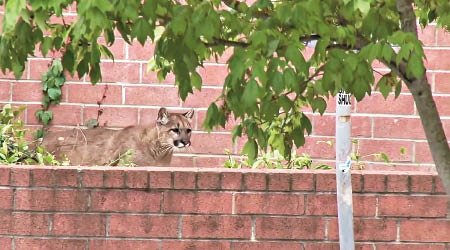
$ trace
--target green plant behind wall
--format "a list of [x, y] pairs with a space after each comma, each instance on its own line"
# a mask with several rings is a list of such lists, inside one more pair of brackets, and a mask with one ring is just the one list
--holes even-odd
[[23, 123], [20, 119], [20, 115], [25, 110], [25, 106], [14, 108], [9, 104], [5, 104], [0, 111], [0, 164], [29, 164], [52, 165], [61, 165], [60, 161], [56, 161], [53, 155], [45, 151], [42, 147], [33, 145], [32, 143], [27, 142], [26, 135], [27, 129], [23, 127]]

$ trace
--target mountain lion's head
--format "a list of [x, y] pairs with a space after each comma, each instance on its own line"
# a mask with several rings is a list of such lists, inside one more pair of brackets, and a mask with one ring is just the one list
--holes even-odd
[[181, 114], [177, 113], [169, 113], [164, 107], [159, 110], [157, 120], [157, 126], [159, 131], [159, 135], [160, 139], [166, 139], [164, 140], [171, 144], [176, 148], [179, 149], [188, 148], [191, 144], [190, 140], [191, 132], [191, 120], [194, 114], [194, 110], [192, 108], [190, 111]]

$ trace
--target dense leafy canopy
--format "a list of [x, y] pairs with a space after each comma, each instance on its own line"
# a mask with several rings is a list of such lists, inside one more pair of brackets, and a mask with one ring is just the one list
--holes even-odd
[[[326, 108], [326, 99], [342, 88], [360, 100], [376, 86], [385, 97], [393, 90], [397, 96], [402, 88], [399, 79], [407, 80], [423, 77], [425, 70], [423, 63], [424, 53], [421, 43], [414, 34], [402, 31], [401, 22], [396, 0], [315, 0], [281, 1], [259, 0], [247, 5], [244, 1], [224, 0], [188, 0], [184, 1], [168, 0], [10, 0], [0, 2], [5, 5], [2, 33], [0, 39], [0, 63], [2, 71], [12, 70], [18, 78], [22, 75], [27, 57], [35, 52], [36, 45], [45, 56], [51, 50], [61, 51], [63, 55], [61, 60], [64, 70], [80, 77], [88, 74], [93, 84], [101, 81], [100, 61], [101, 55], [114, 58], [109, 48], [114, 42], [114, 33], [117, 29], [126, 42], [136, 39], [142, 44], [150, 41], [156, 43], [156, 50], [149, 67], [156, 69], [159, 77], [164, 78], [170, 71], [175, 74], [180, 96], [183, 100], [195, 89], [201, 89], [201, 79], [197, 70], [206, 59], [221, 56], [228, 47], [234, 50], [228, 62], [229, 74], [224, 84], [222, 95], [209, 107], [204, 127], [208, 129], [224, 124], [231, 116], [242, 121], [233, 131], [233, 137], [245, 135], [249, 138], [243, 151], [252, 158], [256, 157], [259, 149], [266, 149], [269, 145], [288, 157], [293, 147], [305, 144], [304, 132], [311, 133], [311, 122], [301, 111], [306, 105], [323, 114]], [[450, 30], [450, 4], [448, 0], [415, 0], [416, 12], [422, 26], [434, 21]], [[401, 63], [406, 64], [406, 73], [402, 74], [397, 70], [385, 73], [376, 84], [372, 64], [376, 60], [392, 67], [399, 67]], [[75, 21], [67, 23], [62, 11], [76, 1], [78, 15]], [[301, 53], [310, 42], [315, 44], [314, 52], [311, 57], [306, 57]], [[108, 47], [97, 43], [99, 36], [104, 36]]]

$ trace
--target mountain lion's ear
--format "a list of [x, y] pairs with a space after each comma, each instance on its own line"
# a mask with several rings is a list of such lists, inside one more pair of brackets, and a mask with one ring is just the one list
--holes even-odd
[[158, 113], [157, 122], [162, 125], [166, 125], [168, 123], [169, 119], [169, 114], [166, 108], [162, 107], [162, 109], [161, 107]]
[[187, 112], [183, 114], [187, 119], [192, 119], [192, 118], [194, 114], [194, 109], [192, 109]]

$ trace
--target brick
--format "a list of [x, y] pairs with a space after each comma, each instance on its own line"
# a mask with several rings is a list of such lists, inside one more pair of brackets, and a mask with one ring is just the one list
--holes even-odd
[[265, 173], [246, 173], [244, 176], [245, 189], [248, 190], [266, 190], [266, 184], [267, 180], [266, 175]]
[[[322, 116], [318, 115], [314, 115], [313, 118], [314, 121], [313, 132], [314, 135], [330, 136], [335, 136], [336, 130], [335, 115], [324, 115]], [[351, 119], [351, 132], [352, 136], [367, 136], [367, 137], [371, 136], [372, 124], [372, 120], [370, 117], [352, 116]]]
[[[25, 101], [29, 102], [32, 101], [36, 101], [40, 102], [42, 99], [43, 95], [42, 88], [42, 84], [39, 82], [13, 82], [12, 85], [12, 101]], [[64, 90], [63, 92], [63, 96], [64, 96]], [[64, 100], [64, 97], [61, 99]]]
[[[100, 37], [98, 40], [98, 43], [107, 47], [111, 52], [114, 56], [114, 59], [124, 59], [125, 57], [125, 42], [123, 39], [117, 38], [116, 38], [114, 42], [111, 46], [107, 45], [107, 44], [104, 38]], [[108, 58], [103, 55], [102, 54], [102, 58]]]
[[[407, 140], [388, 140], [385, 139], [381, 140], [359, 140], [360, 150], [360, 155], [366, 155], [375, 154], [386, 153], [389, 158], [390, 162], [408, 162], [412, 161], [412, 142]], [[374, 161], [384, 161], [376, 157], [366, 157], [365, 160]], [[401, 154], [400, 150], [403, 146], [406, 150], [406, 154]]]
[[35, 186], [39, 186], [50, 187], [55, 186], [55, 182], [54, 173], [55, 169], [51, 168], [48, 168], [44, 169], [32, 169], [33, 175], [33, 185]]
[[90, 211], [113, 212], [159, 212], [161, 204], [161, 192], [152, 192], [133, 190], [103, 190], [101, 191], [92, 191], [91, 198], [91, 206]]
[[140, 63], [116, 62], [103, 62], [100, 66], [102, 72], [106, 72], [102, 74], [102, 82], [116, 82], [135, 83], [139, 83], [140, 77]]
[[[68, 105], [61, 104], [57, 105], [53, 105], [48, 109], [54, 113], [53, 121], [51, 121], [51, 125], [70, 125], [75, 126], [73, 125], [81, 124], [81, 106], [73, 105]], [[27, 123], [32, 125], [36, 125], [41, 124], [37, 120], [35, 116], [36, 111], [41, 108], [41, 105], [30, 105], [30, 103], [27, 107]]]
[[440, 116], [449, 116], [450, 114], [450, 101], [448, 96], [433, 96], [433, 98], [435, 102]]
[[435, 38], [436, 30], [436, 26], [430, 25], [425, 26], [427, 27], [421, 28], [423, 27], [418, 27], [417, 33], [420, 41], [426, 46], [434, 46], [435, 44]]
[[[174, 167], [180, 167], [193, 168], [195, 167], [194, 162], [195, 157], [191, 156], [186, 156], [174, 155], [169, 165], [167, 166]], [[191, 148], [189, 148], [184, 151], [185, 152], [192, 152]]]
[[289, 191], [290, 187], [290, 180], [291, 174], [289, 173], [276, 173], [274, 174], [268, 174], [269, 179], [268, 186], [268, 190], [275, 191]]
[[170, 188], [172, 187], [171, 172], [167, 171], [161, 172], [152, 171], [154, 172], [150, 172], [150, 188], [154, 189], [155, 188]]
[[99, 111], [98, 107], [84, 107], [84, 125], [87, 126], [89, 122], [89, 120], [93, 119], [97, 119], [100, 126], [120, 127], [121, 128], [138, 125], [138, 108], [133, 108], [111, 107], [101, 108], [101, 114], [99, 117], [98, 112]]
[[178, 227], [178, 216], [154, 215], [111, 215], [109, 227], [110, 231], [110, 236], [129, 237], [158, 237], [173, 238], [177, 237]]
[[196, 173], [194, 172], [175, 172], [174, 175], [174, 188], [177, 189], [195, 189], [196, 187]]
[[221, 189], [226, 190], [241, 190], [242, 188], [242, 182], [243, 174], [239, 172], [223, 172], [222, 175], [222, 182]]
[[427, 60], [424, 61], [425, 65], [425, 69], [426, 68], [430, 70], [450, 70], [450, 61], [446, 60], [442, 60], [442, 58], [446, 58], [450, 57], [450, 50], [440, 49], [434, 49], [432, 50], [428, 49], [424, 49]]
[[12, 242], [12, 238], [8, 237], [1, 237], [0, 240], [0, 245], [5, 249], [11, 249]]
[[404, 175], [388, 175], [387, 178], [387, 192], [408, 192], [408, 176]]
[[140, 112], [140, 119], [139, 124], [143, 126], [153, 126], [156, 122], [159, 109], [160, 108], [146, 108], [142, 109], [142, 107], [139, 112]]
[[312, 191], [314, 188], [314, 182], [313, 177], [314, 175], [310, 173], [303, 173], [299, 172], [301, 173], [293, 173], [291, 174], [292, 178], [292, 190], [295, 191]]
[[450, 73], [435, 73], [435, 92], [438, 93], [450, 93]]
[[88, 207], [88, 191], [70, 190], [16, 190], [16, 209], [21, 210], [44, 211], [87, 211]]
[[49, 220], [48, 215], [42, 214], [18, 213], [0, 212], [0, 234], [12, 234], [27, 235], [46, 236], [48, 233], [48, 228]]
[[396, 243], [392, 244], [382, 243], [377, 243], [376, 245], [376, 249], [379, 250], [445, 250], [445, 245], [443, 244], [420, 244], [412, 243], [414, 244], [402, 243]]
[[232, 193], [210, 192], [203, 192], [181, 191], [165, 191], [164, 194], [164, 213], [187, 213], [224, 214], [231, 213], [232, 209]]
[[13, 168], [11, 169], [12, 173], [12, 177], [11, 184], [13, 186], [30, 186], [30, 171], [29, 169]]
[[157, 240], [142, 240], [122, 239], [89, 239], [89, 249], [102, 250], [122, 250], [126, 249], [141, 250], [159, 250], [159, 244]]
[[444, 29], [440, 28], [442, 29], [438, 29], [437, 36], [437, 45], [440, 46], [450, 46], [450, 33]]
[[140, 105], [174, 106], [178, 106], [180, 102], [179, 100], [177, 87], [169, 86], [164, 86], [127, 86], [125, 89], [125, 104]]
[[196, 108], [207, 107], [212, 103], [221, 95], [222, 91], [222, 89], [210, 88], [202, 88], [202, 91], [194, 90], [192, 95], [191, 93], [182, 104], [183, 107], [189, 107]]
[[447, 213], [447, 198], [438, 196], [380, 196], [378, 199], [378, 216], [390, 216], [421, 217], [446, 217]]
[[[313, 195], [306, 195], [306, 215], [322, 215], [337, 216], [337, 204], [336, 195], [332, 194], [324, 194], [320, 195], [317, 194]], [[353, 204], [354, 216], [375, 216], [376, 210], [376, 200], [375, 196], [357, 196], [353, 195]]]
[[[42, 74], [48, 71], [48, 70], [51, 65], [51, 59], [34, 59], [30, 60], [29, 58], [30, 76], [28, 79], [34, 80], [38, 80], [40, 81], [42, 77]], [[22, 75], [26, 77], [26, 74]]]
[[[305, 250], [339, 250], [339, 243], [305, 243]], [[374, 248], [372, 244], [364, 244], [356, 243], [355, 246], [355, 250], [373, 250]]]
[[[200, 168], [223, 168], [224, 166], [225, 161], [229, 160], [228, 159], [227, 157], [216, 157], [218, 156], [211, 157], [207, 155], [196, 155], [201, 157], [195, 157], [195, 167]], [[192, 139], [191, 137], [191, 141], [192, 143]]]
[[182, 216], [182, 234], [183, 238], [215, 238], [220, 239], [224, 238], [243, 239], [250, 239], [251, 231], [251, 218], [242, 216]]
[[246, 250], [267, 250], [280, 249], [299, 250], [303, 250], [302, 246], [300, 243], [294, 242], [231, 242], [233, 249]]
[[266, 193], [236, 193], [235, 196], [235, 214], [252, 214], [295, 215], [304, 215], [304, 195], [300, 194], [296, 194]]
[[201, 172], [197, 173], [197, 188], [200, 189], [220, 189], [220, 177], [219, 173], [215, 172]]
[[11, 168], [0, 166], [0, 185], [2, 185], [6, 186], [10, 185], [11, 169]]
[[0, 210], [11, 210], [13, 207], [13, 189], [0, 189], [0, 198], [1, 196], [0, 203]]
[[106, 234], [105, 228], [106, 222], [106, 217], [103, 215], [81, 214], [55, 214], [53, 218], [53, 224], [52, 235], [65, 236], [105, 236]]
[[328, 137], [321, 137], [319, 138], [307, 136], [305, 139], [306, 139], [305, 145], [297, 149], [297, 154], [302, 155], [302, 153], [304, 153], [309, 154], [312, 158], [327, 159], [335, 159], [335, 149], [327, 144], [326, 141], [334, 141], [334, 138]]
[[323, 173], [317, 174], [315, 175], [316, 179], [316, 191], [336, 191], [336, 174], [331, 172], [329, 173]]
[[[54, 178], [55, 184], [57, 187], [77, 187], [78, 185], [78, 170], [76, 169], [55, 169], [53, 173], [54, 174]], [[34, 170], [33, 173], [36, 174], [36, 170]]]
[[432, 192], [433, 180], [433, 176], [429, 175], [412, 175], [411, 177], [410, 175], [411, 181], [411, 192], [416, 193], [430, 193]]
[[283, 217], [256, 217], [256, 239], [305, 239], [309, 240], [318, 239], [322, 240], [325, 236], [325, 221], [321, 218], [305, 218]]
[[439, 176], [435, 176], [437, 177], [434, 177], [435, 183], [435, 188], [434, 192], [437, 193], [446, 193], [442, 181]]
[[82, 239], [49, 239], [27, 238], [15, 238], [15, 250], [85, 250], [86, 244], [86, 240]]
[[148, 179], [149, 173], [146, 171], [139, 171], [134, 170], [130, 171], [126, 171], [126, 183], [127, 187], [132, 188], [147, 188], [149, 185], [149, 177]]
[[181, 241], [163, 241], [162, 246], [162, 250], [172, 250], [176, 249], [185, 250], [196, 250], [204, 249], [225, 250], [229, 250], [230, 248], [230, 243], [228, 242], [212, 241], [194, 241], [185, 240]]
[[[361, 218], [354, 218], [354, 234], [355, 240], [360, 241], [392, 241], [396, 239], [396, 221], [389, 219], [383, 219]], [[328, 226], [328, 238], [332, 240], [339, 240], [339, 232], [337, 219], [330, 219]]]
[[228, 70], [227, 65], [211, 65], [205, 64], [204, 66], [199, 68], [199, 73], [202, 78], [202, 81], [203, 85], [212, 85], [223, 86], [223, 85], [228, 74]]
[[397, 138], [420, 139], [425, 139], [425, 134], [421, 122], [419, 118], [390, 118], [384, 117], [382, 118], [374, 118], [374, 136], [384, 138]]
[[409, 220], [402, 220], [400, 223], [400, 241], [439, 242], [450, 242], [450, 220], [425, 220], [411, 219]]
[[[218, 131], [222, 132], [226, 131], [231, 132], [234, 126], [238, 125], [240, 120], [237, 120], [232, 117], [232, 115], [230, 115], [225, 125], [225, 128], [220, 127], [222, 126], [216, 127], [212, 130], [214, 131]], [[203, 126], [202, 125], [206, 118], [206, 110], [200, 110], [197, 112], [198, 116], [198, 123], [197, 129], [199, 130], [203, 130]]]
[[[68, 90], [68, 101], [72, 103], [81, 103], [96, 104], [99, 102], [102, 104], [121, 104], [122, 100], [122, 87], [115, 85], [106, 85], [76, 84], [67, 84]], [[105, 97], [103, 100], [103, 95]]]
[[[366, 96], [362, 101], [358, 102], [357, 109], [357, 113], [366, 113], [389, 114], [397, 114], [412, 115], [414, 112], [414, 101], [411, 95], [400, 95], [396, 100], [394, 95], [390, 94], [386, 100], [381, 94], [375, 93], [370, 96]], [[373, 104], [376, 103], [376, 105]]]
[[[11, 87], [11, 83], [9, 82], [0, 82], [0, 101], [11, 101], [10, 98], [10, 97], [11, 91], [10, 93]], [[2, 75], [0, 71], [0, 76]]]
[[352, 188], [352, 192], [361, 192], [362, 190], [362, 176], [359, 174], [352, 174], [351, 177]]
[[152, 84], [158, 83], [171, 84], [175, 84], [175, 75], [172, 73], [168, 73], [166, 77], [160, 81], [159, 80], [157, 76], [157, 72], [152, 71], [148, 72], [147, 71], [146, 69], [147, 65], [145, 64], [143, 64], [142, 71], [142, 83], [154, 83]]
[[[134, 40], [132, 44], [128, 46], [128, 59], [135, 60], [148, 60], [153, 57], [155, 49], [155, 45], [149, 42], [145, 43], [143, 47], [139, 42], [135, 41]], [[147, 65], [146, 64], [142, 65], [145, 66], [142, 68], [146, 69]]]
[[99, 187], [103, 187], [103, 179], [104, 171], [102, 170], [92, 170], [88, 169], [90, 170], [83, 170], [82, 173], [82, 187], [94, 187], [92, 188]]
[[122, 170], [107, 170], [109, 171], [105, 171], [105, 175], [104, 179], [105, 187], [123, 188], [125, 185], [125, 172]]
[[[200, 154], [225, 154], [225, 149], [233, 149], [232, 137], [231, 134], [206, 133], [198, 133], [194, 132], [191, 137], [191, 140], [193, 151]], [[215, 142], [213, 143], [207, 144], [204, 142]]]
[[363, 173], [364, 185], [364, 192], [385, 192], [386, 190], [387, 175], [375, 174], [368, 174], [364, 175]]

